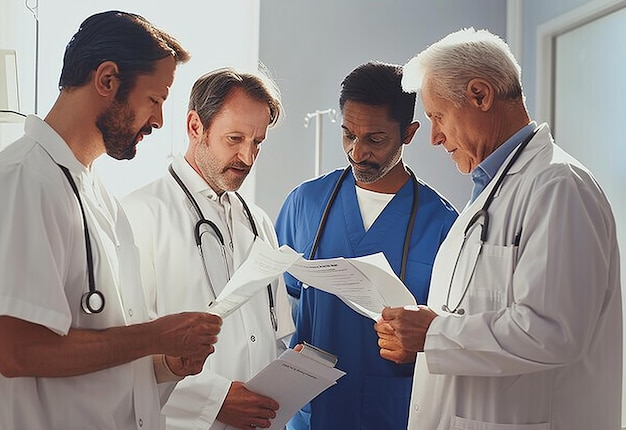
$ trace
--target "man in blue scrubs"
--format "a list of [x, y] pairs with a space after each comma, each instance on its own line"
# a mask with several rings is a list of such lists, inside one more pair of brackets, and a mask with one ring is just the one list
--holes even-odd
[[[414, 120], [415, 94], [404, 93], [401, 86], [402, 66], [370, 62], [356, 68], [343, 80], [339, 102], [342, 114], [343, 148], [349, 162], [349, 168], [339, 169], [299, 185], [287, 197], [277, 219], [276, 228], [280, 244], [287, 244], [308, 258], [356, 257], [383, 252], [394, 270], [421, 304], [426, 302], [434, 258], [440, 245], [457, 215], [455, 209], [438, 193], [414, 176], [402, 160], [403, 147], [410, 143], [420, 124]], [[373, 321], [352, 310], [335, 296], [313, 288], [303, 289], [301, 283], [286, 273], [287, 288], [293, 297], [298, 298], [297, 328], [292, 341], [293, 345], [306, 341], [338, 356], [337, 367], [347, 372], [339, 381], [308, 404], [290, 421], [288, 428], [296, 430], [365, 429], [406, 430], [415, 354], [401, 350], [397, 345], [386, 345], [386, 349], [395, 350], [396, 362], [380, 358], [378, 340]], [[322, 218], [327, 218], [320, 229]]]

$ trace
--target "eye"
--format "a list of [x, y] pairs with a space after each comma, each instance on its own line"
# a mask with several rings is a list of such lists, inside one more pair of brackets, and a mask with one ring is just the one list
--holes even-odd
[[343, 135], [344, 139], [352, 142], [356, 141], [357, 137], [357, 136], [353, 134], [346, 131], [344, 131]]
[[226, 138], [232, 143], [239, 143], [243, 141], [243, 137], [238, 135], [231, 135]]
[[159, 103], [159, 101], [157, 99], [150, 97], [150, 100], [153, 105], [158, 105]]

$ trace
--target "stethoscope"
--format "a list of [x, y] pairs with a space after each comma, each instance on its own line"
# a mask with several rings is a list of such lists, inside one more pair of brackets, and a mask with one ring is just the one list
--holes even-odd
[[88, 273], [88, 283], [89, 291], [85, 293], [81, 296], [81, 309], [87, 314], [96, 314], [103, 311], [105, 304], [105, 298], [103, 293], [96, 289], [92, 250], [86, 216], [83, 204], [76, 184], [67, 168], [57, 164], [65, 175], [76, 197], [77, 197], [83, 220], [86, 254]]
[[[447, 292], [446, 301], [441, 308], [444, 312], [460, 315], [465, 314], [465, 309], [460, 306], [468, 292], [471, 280], [476, 269], [477, 261], [483, 245], [487, 240], [489, 224], [489, 215], [488, 210], [495, 196], [506, 176], [523, 151], [534, 137], [544, 126], [544, 123], [534, 129], [532, 133], [520, 144], [505, 166], [482, 206], [470, 219], [464, 231], [464, 238], [459, 251], [453, 268], [452, 275]], [[449, 304], [450, 297], [454, 278], [459, 260], [467, 239], [467, 234], [471, 227], [477, 223], [482, 217], [483, 221], [479, 241], [479, 246], [472, 270], [461, 296], [456, 306], [452, 309]], [[514, 245], [519, 245], [521, 230], [515, 234]]]
[[[418, 180], [410, 168], [406, 167], [413, 181], [414, 189], [412, 206], [407, 230], [405, 234], [402, 257], [400, 278], [404, 283], [406, 276], [406, 270], [410, 241], [414, 227], [418, 204]], [[327, 221], [330, 210], [338, 194], [341, 185], [351, 168], [349, 165], [343, 170], [334, 187], [325, 208], [315, 236], [312, 248], [309, 256], [309, 260], [313, 260], [318, 248], [320, 239]]]
[[[206, 279], [214, 298], [217, 297], [211, 281], [209, 273], [204, 256], [204, 253], [201, 245], [202, 241], [202, 227], [208, 225], [215, 234], [220, 244], [223, 255], [224, 261], [226, 261], [226, 246], [223, 234], [215, 223], [205, 217], [199, 205], [187, 187], [176, 173], [170, 164], [168, 170], [171, 175], [185, 194], [188, 200], [193, 207], [199, 219], [194, 226], [194, 237], [201, 259]], [[274, 331], [278, 331], [278, 321], [276, 316], [274, 300], [271, 284], [267, 285], [270, 318]], [[235, 192], [235, 194], [241, 203], [248, 219], [255, 239], [259, 236], [257, 227], [249, 207], [243, 198], [239, 193]], [[227, 274], [229, 279], [228, 265], [226, 265]]]

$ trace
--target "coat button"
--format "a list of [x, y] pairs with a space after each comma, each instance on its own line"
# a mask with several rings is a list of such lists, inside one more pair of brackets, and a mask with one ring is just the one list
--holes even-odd
[[417, 413], [417, 411], [418, 413], [420, 408], [418, 404], [414, 404], [413, 407], [413, 412]]
[[255, 335], [251, 335], [250, 337], [250, 341], [253, 342], [257, 341], [256, 340], [256, 339]]
[[133, 316], [133, 312], [132, 308], [129, 308], [128, 311], [129, 316], [131, 317]]
[[140, 418], [138, 421], [139, 427], [143, 427], [143, 420]]

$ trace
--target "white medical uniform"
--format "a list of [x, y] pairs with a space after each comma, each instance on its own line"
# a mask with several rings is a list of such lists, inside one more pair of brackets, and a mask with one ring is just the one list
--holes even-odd
[[[456, 429], [489, 430], [615, 430], [620, 428], [622, 375], [622, 325], [619, 262], [615, 223], [609, 203], [591, 174], [555, 144], [546, 125], [533, 139], [512, 167], [490, 206], [488, 236], [477, 261], [475, 272], [471, 275], [483, 219], [469, 230], [448, 297], [453, 269], [469, 220], [481, 207], [496, 181], [495, 177], [477, 199], [462, 212], [439, 250], [434, 267], [428, 303], [433, 310], [446, 316], [436, 318], [428, 330], [424, 353], [418, 355], [411, 402], [409, 429], [430, 430]], [[445, 304], [454, 309], [458, 302], [465, 312], [462, 316], [447, 314], [440, 309]], [[520, 246], [513, 246], [515, 236], [521, 230]], [[468, 281], [467, 295], [461, 299]]]
[[[138, 257], [129, 224], [118, 204], [107, 192], [93, 173], [80, 164], [62, 138], [42, 120], [30, 115], [25, 122], [25, 136], [0, 153], [0, 194], [4, 203], [0, 215], [0, 315], [6, 315], [42, 325], [61, 335], [67, 334], [70, 328], [99, 329], [143, 322], [148, 318], [137, 268]], [[151, 357], [81, 376], [54, 378], [30, 377], [6, 378], [0, 375], [0, 430], [31, 429], [117, 429], [154, 429], [159, 427], [159, 401]], [[81, 297], [88, 289], [85, 242], [82, 217], [77, 198], [57, 163], [68, 168], [77, 184], [85, 208], [93, 252], [96, 287], [105, 295], [106, 304], [102, 313], [88, 315], [81, 310]]]
[[[206, 311], [208, 303], [214, 299], [213, 292], [208, 284], [194, 237], [194, 226], [199, 218], [189, 200], [171, 175], [167, 173], [164, 177], [131, 194], [122, 201], [131, 222], [141, 257], [141, 271], [149, 307], [159, 316], [182, 311]], [[167, 418], [167, 429], [222, 429], [231, 428], [215, 420], [232, 381], [246, 381], [275, 358], [285, 348], [281, 339], [295, 330], [282, 276], [271, 284], [279, 323], [276, 333], [270, 319], [268, 291], [264, 288], [239, 309], [224, 319], [214, 352], [206, 362], [202, 373], [186, 379], [178, 383], [163, 411]], [[228, 192], [219, 197], [180, 155], [173, 160], [173, 168], [197, 201], [205, 217], [217, 225], [226, 243], [226, 262], [221, 252], [217, 236], [207, 228], [204, 251], [214, 293], [219, 294], [232, 273], [245, 259], [254, 239], [250, 222], [246, 216], [241, 203], [234, 193]], [[262, 209], [249, 204], [260, 238], [277, 248], [277, 241], [272, 222]]]

